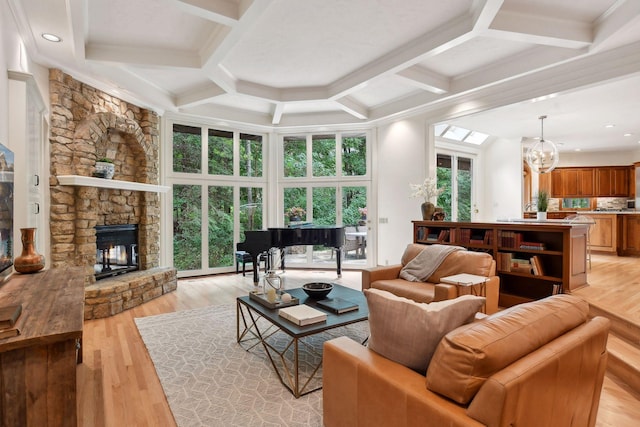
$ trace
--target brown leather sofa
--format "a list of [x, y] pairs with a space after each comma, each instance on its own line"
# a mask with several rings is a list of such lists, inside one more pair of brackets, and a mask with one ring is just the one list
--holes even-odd
[[440, 341], [425, 376], [383, 357], [347, 337], [334, 338], [324, 344], [323, 369], [323, 398], [324, 424], [329, 427], [346, 426], [510, 426], [583, 427], [595, 425], [596, 417], [607, 359], [606, 344], [610, 321], [602, 317], [588, 318], [588, 304], [579, 298], [568, 295], [556, 295], [540, 301], [518, 305], [453, 330]]
[[491, 314], [498, 310], [499, 288], [499, 278], [496, 274], [496, 263], [492, 256], [486, 253], [467, 251], [458, 251], [450, 253], [426, 282], [413, 282], [400, 278], [400, 272], [405, 265], [420, 253], [425, 245], [413, 244], [408, 245], [401, 259], [401, 264], [370, 268], [362, 271], [362, 289], [375, 288], [387, 291], [399, 296], [426, 303], [455, 298], [469, 290], [455, 285], [440, 283], [440, 278], [462, 273], [466, 273], [489, 277], [485, 285], [486, 308], [484, 313]]

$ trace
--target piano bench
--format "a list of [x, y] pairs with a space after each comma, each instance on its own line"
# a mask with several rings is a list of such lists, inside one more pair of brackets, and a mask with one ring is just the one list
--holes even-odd
[[236, 269], [236, 273], [239, 273], [239, 264], [242, 263], [242, 270], [243, 276], [245, 276], [246, 268], [246, 264], [247, 262], [251, 263], [252, 259], [251, 255], [247, 252], [243, 251], [236, 251], [235, 254], [236, 263], [235, 261]]
[[[245, 276], [246, 270], [246, 263], [252, 263], [253, 261], [251, 256], [248, 252], [242, 251], [236, 251], [235, 254], [236, 263], [235, 261], [236, 269], [236, 273], [239, 273], [239, 264], [242, 263], [242, 270], [243, 276]], [[269, 268], [270, 262], [267, 252], [264, 252], [259, 255], [257, 260], [258, 264], [258, 268], [261, 261], [265, 263], [265, 269]]]

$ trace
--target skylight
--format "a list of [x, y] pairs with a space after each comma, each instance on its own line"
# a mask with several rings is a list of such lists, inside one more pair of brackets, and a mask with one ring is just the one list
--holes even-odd
[[489, 135], [480, 132], [474, 131], [460, 127], [451, 125], [444, 123], [446, 124], [439, 124], [435, 125], [435, 135], [444, 138], [460, 142], [468, 143], [476, 145], [480, 145], [486, 141]]

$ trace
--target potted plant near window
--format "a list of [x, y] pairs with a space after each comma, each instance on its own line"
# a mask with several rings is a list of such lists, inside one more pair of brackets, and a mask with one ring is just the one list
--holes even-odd
[[114, 175], [115, 171], [115, 166], [112, 160], [107, 158], [101, 158], [96, 161], [96, 167], [95, 165], [96, 170], [94, 175], [101, 178], [112, 179]]
[[288, 215], [290, 222], [300, 222], [306, 213], [304, 209], [300, 207], [292, 207], [286, 211], [287, 216]]
[[547, 211], [549, 198], [549, 194], [544, 190], [540, 190], [537, 195], [537, 220], [547, 220]]

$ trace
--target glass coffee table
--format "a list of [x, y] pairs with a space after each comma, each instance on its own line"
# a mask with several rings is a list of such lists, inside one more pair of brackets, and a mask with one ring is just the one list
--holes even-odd
[[[322, 388], [321, 370], [322, 360], [322, 343], [320, 335], [328, 339], [342, 335], [350, 325], [368, 320], [368, 307], [363, 292], [335, 284], [328, 298], [338, 297], [357, 304], [359, 309], [340, 314], [335, 314], [319, 307], [314, 299], [309, 298], [302, 288], [286, 290], [292, 296], [299, 299], [301, 304], [309, 305], [327, 314], [327, 321], [304, 326], [299, 326], [279, 316], [278, 309], [271, 309], [252, 299], [248, 296], [237, 297], [237, 342], [248, 351], [257, 346], [262, 346], [282, 384], [289, 389], [296, 398]], [[368, 328], [365, 335], [361, 341], [365, 341], [368, 336]], [[364, 333], [361, 331], [352, 330], [353, 334]]]

